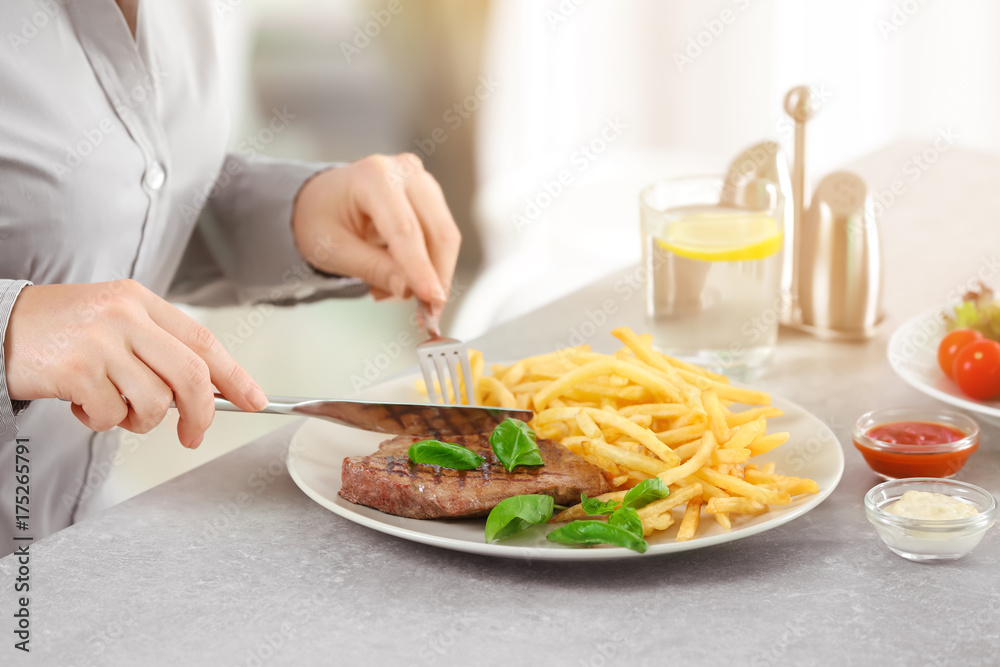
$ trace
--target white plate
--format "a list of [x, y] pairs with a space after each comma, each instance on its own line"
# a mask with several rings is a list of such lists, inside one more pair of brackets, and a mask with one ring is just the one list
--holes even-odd
[[989, 416], [1000, 420], [1000, 400], [977, 401], [964, 395], [955, 383], [941, 371], [937, 359], [937, 349], [946, 331], [943, 315], [944, 309], [939, 307], [912, 318], [897, 329], [890, 338], [887, 349], [889, 363], [898, 376], [911, 386], [932, 397], [958, 407]]
[[[386, 436], [347, 428], [316, 419], [308, 419], [295, 433], [290, 443], [287, 465], [293, 480], [310, 498], [331, 511], [354, 522], [397, 537], [444, 548], [492, 556], [555, 560], [591, 560], [630, 557], [642, 555], [628, 549], [608, 546], [583, 548], [558, 544], [544, 539], [551, 526], [535, 526], [500, 543], [487, 544], [484, 540], [485, 519], [443, 520], [420, 520], [398, 517], [348, 502], [339, 496], [342, 462], [345, 457], [371, 454]], [[684, 542], [675, 542], [673, 529], [660, 536], [651, 537], [646, 555], [664, 554], [705, 547], [747, 537], [779, 526], [801, 516], [821, 503], [836, 488], [844, 469], [844, 456], [837, 438], [824, 423], [797, 405], [781, 399], [773, 399], [771, 403], [785, 412], [785, 416], [769, 420], [774, 430], [791, 432], [790, 442], [754, 460], [763, 463], [774, 459], [779, 473], [813, 478], [819, 485], [819, 494], [799, 497], [788, 506], [777, 506], [765, 514], [736, 520], [738, 526], [727, 532], [704, 514], [697, 538]], [[359, 397], [368, 400], [419, 402], [424, 399], [414, 390], [414, 376], [396, 379], [372, 388]]]

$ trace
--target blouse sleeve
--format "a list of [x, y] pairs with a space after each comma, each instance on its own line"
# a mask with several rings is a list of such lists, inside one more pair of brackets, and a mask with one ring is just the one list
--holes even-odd
[[368, 285], [359, 279], [320, 273], [297, 251], [291, 230], [291, 219], [295, 199], [300, 189], [312, 176], [339, 165], [308, 163], [232, 154], [227, 157], [183, 258], [169, 294], [171, 300], [201, 305], [224, 305], [266, 302], [281, 304], [299, 303], [333, 297], [356, 297], [368, 294]]
[[17, 433], [15, 415], [27, 406], [27, 402], [18, 401], [12, 402], [9, 396], [7, 386], [4, 353], [4, 343], [9, 318], [17, 297], [25, 286], [31, 285], [30, 281], [20, 280], [0, 280], [0, 443], [15, 440]]

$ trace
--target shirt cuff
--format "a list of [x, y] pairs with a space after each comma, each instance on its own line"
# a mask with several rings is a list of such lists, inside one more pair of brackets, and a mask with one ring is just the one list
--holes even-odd
[[14, 440], [17, 435], [15, 416], [28, 406], [28, 401], [11, 401], [8, 392], [6, 378], [6, 371], [4, 355], [4, 342], [9, 318], [15, 302], [22, 289], [33, 283], [23, 280], [0, 280], [0, 442], [8, 442]]

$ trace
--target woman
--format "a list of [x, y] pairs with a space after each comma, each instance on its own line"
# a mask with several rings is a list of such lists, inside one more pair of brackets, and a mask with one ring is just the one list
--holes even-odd
[[225, 155], [228, 131], [217, 66], [213, 3], [200, 0], [140, 3], [136, 0], [7, 0], [0, 9], [4, 27], [14, 27], [0, 45], [0, 359], [0, 555], [13, 550], [16, 438], [28, 438], [30, 465], [30, 535], [36, 539], [71, 524], [94, 496], [95, 470], [105, 469], [117, 445], [114, 426], [143, 434], [159, 424], [173, 400], [179, 412], [178, 437], [183, 446], [197, 448], [214, 415], [213, 386], [242, 409], [258, 410], [266, 403], [262, 390], [208, 331], [166, 302], [164, 297], [200, 303], [277, 302], [363, 294], [369, 288], [376, 298], [417, 296], [439, 312], [447, 297], [461, 240], [438, 185], [414, 156], [376, 156], [338, 167], [266, 160], [251, 154]]

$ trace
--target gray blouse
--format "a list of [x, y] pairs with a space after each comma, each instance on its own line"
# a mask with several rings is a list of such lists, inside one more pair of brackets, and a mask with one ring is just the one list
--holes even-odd
[[[295, 248], [290, 228], [293, 199], [302, 183], [323, 166], [271, 160], [247, 152], [227, 155], [228, 116], [220, 86], [214, 5], [206, 0], [141, 1], [135, 39], [114, 0], [5, 0], [0, 6], [0, 22], [6, 33], [0, 40], [0, 516], [0, 555], [13, 551], [15, 437], [28, 440], [31, 472], [31, 536], [37, 539], [74, 522], [98, 496], [118, 445], [117, 433], [94, 434], [73, 417], [69, 404], [56, 400], [36, 400], [15, 417], [5, 384], [2, 339], [15, 298], [26, 284], [81, 283], [133, 278], [160, 295], [192, 303], [280, 302], [362, 294], [368, 289], [358, 279], [322, 277], [311, 270]], [[53, 331], [50, 345], [66, 344], [66, 338]]]

